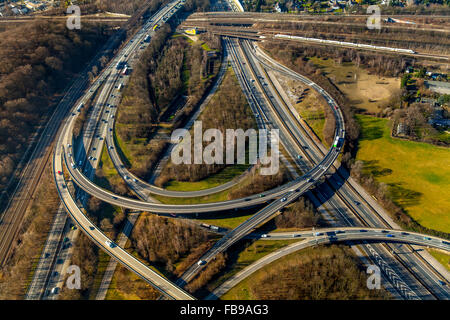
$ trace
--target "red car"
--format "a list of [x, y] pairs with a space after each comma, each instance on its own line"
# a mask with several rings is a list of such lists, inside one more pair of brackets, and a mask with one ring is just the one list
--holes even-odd
[[62, 172], [60, 171], [56, 172], [60, 175], [62, 175]]

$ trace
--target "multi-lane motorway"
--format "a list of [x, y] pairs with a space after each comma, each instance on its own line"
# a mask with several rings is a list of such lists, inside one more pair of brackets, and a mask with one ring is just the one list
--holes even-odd
[[[63, 175], [57, 172], [62, 172], [63, 168], [63, 150], [69, 144], [68, 148], [72, 149], [72, 137], [69, 143], [64, 133], [69, 125], [73, 125], [74, 114], [77, 114], [76, 108], [90, 98], [87, 94], [73, 109], [73, 113], [66, 117], [63, 122], [62, 129], [59, 133], [53, 159], [53, 169], [58, 191], [66, 209], [74, 221], [80, 228], [84, 232], [100, 247], [115, 259], [134, 272], [170, 298], [175, 299], [192, 299], [193, 297], [183, 290], [179, 288], [150, 268], [135, 258], [123, 249], [116, 245], [100, 230], [87, 218], [77, 204], [76, 200], [68, 189]], [[101, 96], [98, 101], [104, 100], [104, 96], [109, 95], [113, 92], [118, 81], [118, 79], [122, 80], [120, 72], [116, 72], [115, 68], [118, 62], [123, 61], [128, 61], [132, 53], [140, 48], [147, 32], [151, 33], [154, 25], [162, 23], [181, 6], [181, 1], [174, 1], [165, 6], [146, 22], [140, 31], [122, 48], [108, 68], [104, 70], [102, 74], [93, 86], [103, 86]], [[94, 138], [90, 145], [94, 144], [95, 138], [99, 141], [103, 141], [106, 129], [105, 121], [97, 122], [103, 116], [104, 108], [90, 118], [87, 124], [87, 128], [97, 128], [91, 132], [102, 132], [100, 136]], [[89, 168], [92, 164], [86, 165], [86, 159], [76, 159], [78, 167], [85, 172], [89, 172]], [[85, 150], [91, 150], [90, 146], [85, 146]], [[67, 154], [67, 157], [74, 157], [74, 154]], [[99, 161], [94, 158], [90, 161]], [[96, 91], [92, 89], [88, 92]], [[96, 150], [101, 150], [101, 148], [96, 148]], [[96, 123], [100, 123], [99, 127]]]
[[[91, 223], [78, 206], [75, 199], [68, 189], [62, 173], [65, 165], [72, 180], [86, 192], [104, 201], [123, 207], [153, 212], [170, 213], [195, 213], [227, 210], [237, 208], [245, 208], [273, 200], [268, 206], [259, 211], [251, 218], [229, 233], [201, 258], [207, 263], [211, 259], [273, 216], [279, 210], [296, 199], [307, 190], [316, 184], [334, 163], [339, 153], [342, 143], [321, 154], [318, 147], [314, 146], [308, 155], [312, 159], [313, 167], [300, 160], [297, 164], [306, 174], [300, 178], [276, 189], [265, 192], [264, 197], [257, 195], [245, 198], [214, 203], [180, 206], [155, 203], [123, 197], [98, 187], [85, 174], [87, 169], [97, 161], [105, 138], [114, 149], [111, 138], [114, 108], [103, 104], [101, 110], [89, 119], [88, 127], [101, 134], [91, 142], [97, 145], [95, 156], [88, 154], [92, 158], [88, 160], [84, 157], [73, 159], [72, 130], [77, 114], [75, 105], [73, 113], [65, 119], [57, 141], [53, 161], [53, 169], [59, 194], [68, 212], [84, 232], [98, 245], [110, 255], [157, 288], [168, 297], [178, 299], [192, 299], [191, 295], [158, 274], [109, 240], [104, 233]], [[270, 86], [260, 62], [252, 51], [256, 50], [248, 43], [243, 43], [225, 39], [226, 49], [233, 57], [235, 69], [252, 107], [266, 123], [275, 128], [280, 128], [280, 140], [288, 152], [296, 159], [298, 154], [305, 153], [304, 146], [311, 144], [304, 136], [305, 134], [282, 106], [281, 97], [274, 93]], [[176, 1], [164, 7], [144, 25], [143, 29], [124, 47], [94, 85], [102, 85], [102, 98], [98, 101], [108, 101], [107, 97], [118, 93], [115, 89], [123, 80], [118, 72], [113, 69], [119, 61], [128, 61], [132, 52], [138, 49], [143, 38], [156, 23], [167, 20], [168, 16], [175, 11], [180, 2]], [[324, 96], [336, 118], [336, 139], [344, 139], [345, 135], [343, 117], [337, 104], [325, 91], [314, 83], [303, 77], [301, 80]], [[181, 286], [191, 279], [202, 269], [204, 265], [194, 264], [177, 283]], [[433, 241], [441, 241], [441, 247], [443, 239], [426, 240], [422, 237], [422, 242], [410, 241], [414, 243], [433, 245]], [[372, 235], [368, 233], [357, 238], [371, 239]], [[290, 73], [282, 68], [283, 72]]]
[[278, 240], [299, 239], [299, 241], [271, 253], [256, 261], [228, 279], [212, 291], [206, 298], [206, 300], [211, 300], [219, 298], [229, 290], [250, 275], [276, 260], [281, 258], [296, 251], [315, 246], [340, 242], [355, 241], [355, 240], [364, 241], [370, 240], [375, 241], [415, 243], [422, 245], [429, 245], [434, 246], [433, 243], [440, 249], [448, 250], [448, 242], [422, 235], [422, 234], [406, 232], [398, 230], [384, 229], [352, 228], [327, 228], [316, 231], [288, 232], [272, 233], [268, 234], [262, 239], [273, 240]]

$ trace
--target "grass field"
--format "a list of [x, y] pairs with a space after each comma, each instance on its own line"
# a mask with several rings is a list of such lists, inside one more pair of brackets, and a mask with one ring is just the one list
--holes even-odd
[[234, 178], [244, 173], [248, 169], [249, 165], [234, 165], [226, 167], [221, 171], [206, 178], [202, 180], [194, 182], [185, 182], [173, 180], [170, 181], [163, 186], [168, 190], [183, 191], [191, 191], [207, 189], [215, 187], [223, 184], [230, 181]]
[[112, 186], [119, 184], [122, 179], [116, 170], [110, 158], [106, 149], [106, 143], [102, 150], [100, 159], [99, 168], [103, 168], [102, 169], [104, 176], [102, 177], [95, 176], [95, 183], [101, 187], [108, 190], [113, 190]]
[[449, 254], [442, 251], [441, 250], [429, 249], [429, 253], [437, 260], [449, 271], [450, 271], [450, 256]]
[[382, 77], [370, 74], [365, 70], [351, 63], [346, 63], [338, 64], [332, 59], [327, 59], [311, 58], [311, 60], [316, 66], [320, 67], [327, 77], [329, 77], [350, 100], [352, 106], [358, 109], [372, 113], [378, 112], [383, 105], [389, 101], [394, 93], [400, 90], [400, 78]]
[[288, 98], [300, 116], [305, 120], [322, 142], [324, 141], [323, 136], [323, 130], [325, 122], [325, 117], [324, 108], [329, 108], [323, 97], [314, 90], [311, 90], [309, 87], [280, 74], [277, 74], [277, 80], [283, 88]]
[[107, 267], [110, 261], [110, 256], [103, 251], [104, 250], [99, 250], [98, 255], [98, 261], [96, 273], [92, 289], [91, 288], [89, 300], [95, 300], [98, 290], [100, 286]]
[[254, 214], [254, 210], [248, 210], [248, 212], [242, 212], [242, 211], [235, 213], [231, 211], [227, 213], [221, 214], [213, 214], [214, 218], [204, 217], [205, 215], [199, 214], [198, 220], [203, 222], [209, 224], [229, 229], [233, 229], [248, 219]]
[[168, 197], [157, 195], [152, 195], [152, 198], [153, 197], [162, 203], [169, 204], [174, 204], [181, 205], [192, 204], [207, 203], [219, 201], [223, 201], [227, 200], [227, 197], [229, 192], [230, 191], [226, 190], [221, 192], [213, 194], [206, 196], [200, 197], [182, 198]]
[[450, 149], [423, 143], [395, 139], [390, 136], [389, 124], [387, 120], [369, 116], [358, 115], [357, 118], [361, 126], [361, 137], [356, 158], [364, 161], [367, 169], [375, 176], [377, 181], [386, 183], [396, 203], [406, 209], [409, 214], [423, 226], [439, 231], [450, 232], [450, 217], [449, 213], [450, 203], [450, 190], [448, 182], [450, 181]]

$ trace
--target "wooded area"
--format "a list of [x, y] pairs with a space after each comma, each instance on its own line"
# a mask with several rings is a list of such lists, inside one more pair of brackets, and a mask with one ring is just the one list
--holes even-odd
[[[219, 88], [201, 115], [198, 120], [202, 121], [202, 127], [203, 133], [210, 128], [214, 128], [219, 130], [225, 135], [226, 129], [242, 129], [245, 131], [250, 128], [256, 128], [256, 124], [251, 110], [244, 95], [241, 90], [238, 82], [233, 73], [229, 71]], [[176, 164], [178, 165], [168, 164], [164, 169], [157, 181], [160, 186], [172, 179], [180, 181], [197, 181], [205, 178], [225, 168], [226, 164]], [[204, 147], [208, 144], [204, 142]]]
[[388, 299], [388, 294], [383, 290], [368, 290], [366, 282], [367, 276], [363, 270], [361, 263], [353, 253], [347, 247], [334, 245], [330, 246], [308, 249], [300, 255], [286, 258], [273, 263], [271, 268], [265, 268], [252, 277], [252, 281], [248, 282], [253, 299], [272, 300], [320, 300], [329, 299], [333, 300], [362, 299]]
[[179, 259], [185, 258], [193, 251], [204, 243], [212, 240], [212, 236], [198, 226], [187, 224], [175, 219], [170, 219], [148, 214], [143, 214], [136, 223], [131, 236], [132, 246], [140, 256], [151, 264], [164, 268], [168, 273], [174, 273], [176, 268], [175, 264], [181, 261]]
[[[158, 32], [152, 40], [135, 69], [128, 85], [124, 92], [124, 97], [119, 107], [116, 130], [117, 134], [127, 145], [135, 147], [136, 151], [130, 155], [134, 159], [127, 159], [131, 164], [131, 171], [141, 177], [146, 177], [166, 146], [165, 141], [152, 139], [158, 130], [160, 122], [165, 118], [171, 119], [176, 112], [180, 112], [175, 123], [171, 124], [173, 128], [180, 126], [194, 110], [206, 91], [212, 85], [213, 77], [205, 71], [207, 63], [206, 53], [200, 44], [189, 42], [186, 38], [179, 36], [172, 37], [172, 30], [168, 25], [164, 25]], [[220, 49], [220, 43], [216, 38], [206, 39], [209, 47]], [[182, 96], [186, 96], [186, 102], [180, 111], [176, 105]], [[147, 155], [144, 161], [139, 161], [138, 155]]]
[[44, 125], [46, 118], [54, 109], [59, 98], [58, 94], [69, 84], [75, 73], [81, 70], [87, 61], [105, 41], [107, 37], [106, 30], [100, 25], [95, 26], [87, 24], [79, 31], [73, 32], [67, 29], [64, 23], [58, 23], [46, 21], [37, 21], [32, 23], [19, 26], [15, 29], [2, 32], [0, 38], [0, 103], [0, 189], [4, 188], [21, 157], [38, 125]]

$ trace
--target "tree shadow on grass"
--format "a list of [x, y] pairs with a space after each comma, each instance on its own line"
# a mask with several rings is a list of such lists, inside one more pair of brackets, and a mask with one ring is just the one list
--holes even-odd
[[394, 202], [400, 206], [404, 208], [417, 205], [420, 203], [421, 198], [423, 194], [420, 192], [412, 190], [402, 187], [402, 183], [388, 183], [389, 191]]
[[379, 164], [379, 160], [367, 160], [369, 161], [364, 161], [364, 168], [369, 171], [370, 171], [373, 176], [376, 177], [380, 177], [387, 176], [391, 174], [392, 174], [392, 170], [389, 168], [382, 168], [382, 167], [377, 164]]
[[383, 129], [378, 126], [377, 124], [365, 123], [364, 125], [364, 129], [363, 131], [362, 129], [360, 141], [367, 140], [373, 140], [382, 138], [383, 134]]
[[121, 148], [116, 135], [116, 133], [114, 130], [114, 135], [113, 135], [115, 147], [116, 147], [116, 150], [120, 158], [124, 164], [127, 168], [131, 168], [131, 164], [129, 160], [126, 156], [122, 149]]

